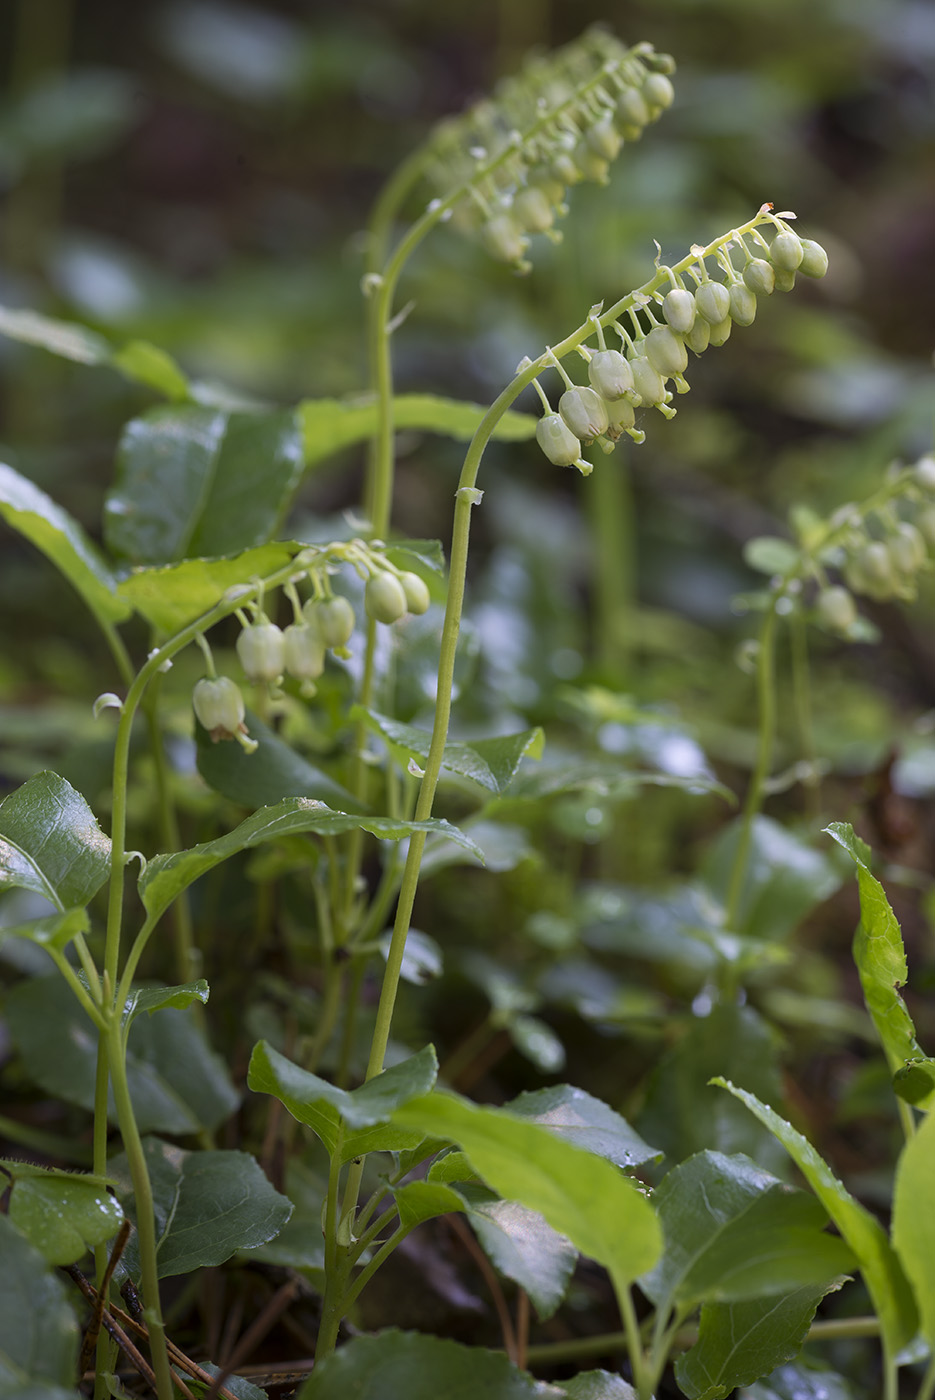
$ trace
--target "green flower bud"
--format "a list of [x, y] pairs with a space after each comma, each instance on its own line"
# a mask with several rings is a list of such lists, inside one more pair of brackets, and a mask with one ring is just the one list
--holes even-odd
[[480, 229], [480, 241], [487, 252], [497, 260], [509, 263], [520, 263], [528, 245], [528, 240], [516, 219], [509, 213], [501, 213], [488, 220]]
[[282, 677], [285, 661], [283, 634], [279, 627], [268, 621], [261, 621], [245, 627], [241, 632], [236, 643], [236, 651], [246, 676], [251, 682], [278, 682]]
[[682, 288], [672, 288], [665, 297], [662, 306], [663, 317], [671, 329], [677, 333], [686, 334], [691, 331], [696, 319], [696, 302], [691, 292]]
[[826, 251], [817, 241], [809, 239], [802, 239], [801, 244], [803, 252], [803, 257], [798, 269], [802, 274], [812, 278], [823, 278], [828, 270], [828, 256]]
[[880, 600], [891, 597], [897, 585], [891, 557], [886, 545], [882, 541], [871, 540], [860, 548], [845, 567], [845, 575], [853, 590]]
[[835, 585], [821, 591], [816, 602], [818, 618], [821, 624], [833, 631], [846, 634], [857, 620], [857, 609], [851, 593], [843, 586]]
[[926, 561], [927, 553], [924, 539], [917, 527], [909, 522], [900, 522], [886, 542], [892, 564], [898, 574], [913, 576]]
[[663, 377], [646, 356], [638, 356], [631, 361], [635, 389], [643, 406], [650, 406], [663, 402], [665, 395], [665, 385]]
[[782, 231], [776, 235], [769, 247], [769, 258], [775, 269], [780, 269], [795, 273], [804, 259], [804, 249], [801, 241], [793, 231]]
[[250, 739], [244, 723], [245, 711], [242, 695], [236, 683], [228, 677], [201, 678], [195, 685], [192, 700], [194, 712], [199, 722], [208, 732], [213, 742], [235, 738], [247, 752], [253, 752], [258, 746], [257, 741]]
[[592, 389], [583, 387], [575, 387], [565, 392], [559, 401], [559, 413], [572, 433], [582, 441], [587, 442], [603, 434], [606, 430], [608, 421], [606, 404], [600, 395]]
[[672, 105], [675, 95], [672, 83], [662, 72], [648, 75], [642, 86], [642, 94], [654, 117]]
[[586, 131], [584, 140], [594, 153], [607, 162], [612, 162], [618, 154], [623, 141], [613, 124], [612, 117], [608, 116], [599, 120]]
[[623, 88], [617, 97], [616, 110], [616, 118], [618, 126], [622, 128], [630, 127], [635, 128], [639, 131], [651, 121], [651, 113], [646, 99], [638, 89], [629, 86]]
[[574, 161], [582, 178], [604, 184], [608, 178], [609, 164], [608, 160], [593, 150], [586, 139], [582, 139], [575, 147], [573, 154]]
[[684, 342], [667, 326], [656, 326], [650, 331], [645, 340], [645, 355], [653, 366], [665, 377], [683, 373], [687, 367], [688, 357]]
[[316, 629], [324, 646], [328, 649], [344, 648], [353, 634], [355, 623], [354, 609], [348, 599], [342, 595], [334, 595], [328, 598], [317, 600], [310, 600], [303, 606], [303, 615], [309, 625]]
[[563, 188], [578, 183], [582, 177], [577, 165], [569, 152], [561, 152], [554, 157], [550, 168], [551, 174], [555, 181], [562, 184]]
[[775, 271], [773, 267], [767, 260], [760, 258], [753, 258], [746, 265], [743, 271], [743, 281], [753, 294], [769, 295], [773, 292], [775, 285]]
[[414, 572], [404, 571], [399, 576], [399, 581], [402, 586], [405, 597], [408, 613], [415, 615], [422, 615], [428, 610], [430, 603], [430, 596], [428, 587], [422, 578]]
[[560, 180], [556, 179], [552, 171], [548, 166], [542, 165], [533, 168], [529, 173], [528, 182], [529, 188], [539, 189], [551, 206], [556, 206], [563, 202], [565, 191], [565, 184]]
[[756, 296], [744, 282], [738, 281], [732, 284], [730, 290], [730, 315], [733, 322], [743, 327], [751, 325], [755, 319], [756, 311]]
[[913, 468], [913, 474], [917, 484], [925, 491], [935, 492], [935, 455], [926, 454], [917, 461]]
[[513, 201], [512, 212], [513, 218], [524, 231], [531, 233], [539, 233], [547, 231], [553, 225], [555, 216], [554, 209], [543, 189], [538, 186], [531, 185], [519, 192]]
[[317, 679], [323, 672], [325, 663], [325, 648], [318, 630], [307, 623], [294, 623], [287, 627], [283, 632], [285, 669], [291, 676], [304, 681]]
[[701, 316], [697, 316], [691, 329], [684, 337], [686, 346], [692, 350], [695, 355], [700, 356], [708, 346], [710, 342], [711, 323]]
[[606, 435], [612, 442], [616, 442], [623, 432], [628, 431], [633, 428], [635, 420], [634, 405], [628, 397], [621, 397], [607, 402], [608, 424]]
[[730, 336], [732, 324], [731, 318], [728, 316], [722, 321], [711, 325], [709, 331], [709, 343], [711, 346], [718, 347], [724, 344]]
[[697, 288], [694, 294], [697, 312], [712, 325], [722, 322], [730, 315], [730, 292], [724, 284], [714, 281], [706, 281]]
[[595, 353], [589, 361], [588, 370], [589, 381], [593, 389], [606, 401], [616, 401], [633, 388], [633, 379], [630, 364], [620, 351], [614, 350], [603, 350]]
[[406, 596], [402, 585], [395, 575], [386, 570], [379, 570], [366, 581], [364, 599], [367, 615], [380, 623], [391, 624], [404, 616], [407, 610]]
[[789, 292], [794, 288], [795, 284], [796, 276], [795, 272], [779, 267], [775, 267], [775, 279], [774, 286], [775, 290], [782, 292]]
[[581, 443], [558, 413], [551, 413], [540, 419], [537, 425], [536, 436], [539, 444], [546, 457], [554, 464], [560, 466], [571, 466], [581, 457]]

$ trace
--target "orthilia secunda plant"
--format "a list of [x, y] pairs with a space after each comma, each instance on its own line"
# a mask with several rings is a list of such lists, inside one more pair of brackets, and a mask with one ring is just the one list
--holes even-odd
[[491, 96], [458, 117], [441, 124], [419, 159], [442, 214], [457, 229], [478, 240], [489, 255], [524, 272], [531, 266], [525, 256], [532, 237], [541, 234], [557, 242], [556, 220], [566, 214], [568, 189], [583, 181], [607, 183], [610, 167], [627, 141], [633, 141], [673, 103], [674, 91], [668, 76], [675, 69], [674, 60], [645, 43], [628, 48], [613, 35], [597, 26], [555, 53], [530, 59], [519, 73], [500, 84]]
[[[818, 278], [827, 270], [827, 258], [818, 242], [800, 239], [788, 224], [793, 214], [775, 214], [767, 203], [752, 221], [704, 247], [694, 246], [688, 256], [675, 266], [661, 265], [657, 254], [657, 273], [647, 284], [604, 311], [601, 303], [591, 309], [585, 334], [576, 333], [559, 347], [551, 347], [536, 363], [524, 358], [516, 372], [522, 375], [552, 366], [561, 376], [565, 388], [554, 411], [536, 376], [531, 379], [545, 411], [537, 427], [537, 442], [550, 462], [588, 474], [593, 467], [582, 455], [583, 446], [596, 441], [608, 453], [624, 432], [639, 444], [645, 439], [645, 429], [637, 424], [636, 410], [654, 408], [667, 418], [674, 416], [673, 396], [688, 392], [689, 350], [697, 356], [727, 340], [733, 326], [748, 327], [757, 315], [757, 293], [770, 296], [780, 273], [794, 281], [796, 269]], [[561, 361], [573, 348], [588, 362], [588, 385], [575, 385]], [[619, 347], [608, 348], [604, 335], [608, 329], [620, 339]], [[903, 556], [910, 558], [909, 538], [902, 532]], [[598, 341], [595, 349], [587, 344], [589, 333]], [[764, 230], [775, 234], [769, 242]]]

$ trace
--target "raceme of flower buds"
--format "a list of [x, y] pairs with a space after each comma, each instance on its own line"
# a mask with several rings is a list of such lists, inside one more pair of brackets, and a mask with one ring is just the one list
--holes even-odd
[[[650, 283], [617, 305], [626, 306], [626, 314], [608, 322], [620, 337], [620, 348], [608, 349], [604, 342], [604, 318], [591, 316], [598, 330], [599, 347], [579, 347], [588, 360], [588, 387], [573, 384], [562, 366], [552, 357], [567, 385], [554, 414], [540, 386], [536, 385], [546, 411], [535, 434], [544, 454], [555, 464], [590, 470], [581, 456], [581, 445], [598, 439], [607, 451], [624, 432], [640, 443], [646, 434], [636, 424], [636, 410], [655, 406], [666, 418], [674, 415], [673, 392], [686, 393], [689, 349], [697, 356], [726, 342], [733, 326], [748, 327], [755, 320], [758, 296], [770, 296], [774, 288], [794, 284], [796, 270], [817, 278], [825, 274], [828, 259], [817, 241], [799, 238], [784, 219], [765, 205], [754, 220], [704, 250], [697, 247], [677, 268], [662, 267]], [[887, 556], [887, 569], [899, 574], [899, 564]], [[760, 230], [767, 224], [774, 233], [770, 242]], [[872, 552], [866, 568], [873, 572], [876, 553]], [[889, 586], [870, 580], [871, 588]], [[935, 491], [935, 461], [931, 473]]]
[[476, 238], [491, 256], [524, 272], [529, 266], [526, 255], [532, 236], [542, 234], [555, 239], [554, 222], [567, 211], [567, 188], [587, 179], [606, 184], [610, 166], [626, 142], [634, 140], [672, 104], [675, 93], [667, 74], [674, 70], [674, 61], [645, 43], [628, 48], [607, 31], [596, 27], [554, 53], [531, 58], [522, 70], [463, 115], [440, 124], [426, 149], [425, 172], [454, 227]]

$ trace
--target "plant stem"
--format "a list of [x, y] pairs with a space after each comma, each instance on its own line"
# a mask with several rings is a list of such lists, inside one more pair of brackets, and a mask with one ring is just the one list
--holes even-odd
[[809, 817], [816, 826], [820, 814], [821, 792], [819, 771], [817, 767], [814, 741], [807, 631], [807, 626], [801, 611], [796, 611], [790, 620], [791, 654], [791, 675], [794, 707], [801, 754], [808, 767], [807, 775], [804, 779], [806, 809]]
[[136, 1122], [126, 1073], [123, 1031], [119, 1017], [114, 1016], [107, 1034], [110, 1072], [121, 1135], [128, 1160], [133, 1186], [137, 1220], [142, 1285], [151, 1356], [157, 1384], [158, 1400], [173, 1400], [173, 1385], [159, 1298], [159, 1283], [152, 1189], [141, 1139]]
[[765, 616], [760, 635], [756, 663], [756, 677], [759, 721], [757, 758], [747, 791], [726, 899], [725, 921], [728, 931], [737, 933], [744, 879], [748, 862], [754, 822], [762, 807], [765, 787], [772, 760], [776, 718], [775, 673], [775, 639], [778, 595], [774, 595]]
[[653, 1400], [651, 1379], [646, 1368], [639, 1328], [630, 1287], [625, 1284], [619, 1284], [613, 1280], [623, 1323], [632, 1376], [640, 1400]]
[[[143, 705], [155, 775], [158, 825], [161, 844], [166, 852], [174, 852], [180, 849], [181, 841], [175, 807], [171, 794], [168, 766], [158, 718], [158, 697], [162, 675], [157, 673], [146, 694]], [[172, 907], [174, 930], [175, 977], [182, 984], [195, 980], [201, 973], [201, 955], [194, 945], [191, 909], [187, 891], [182, 891], [175, 900]]]

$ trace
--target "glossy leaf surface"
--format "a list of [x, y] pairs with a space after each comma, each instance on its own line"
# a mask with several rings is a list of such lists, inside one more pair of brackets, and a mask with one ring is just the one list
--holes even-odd
[[159, 631], [170, 634], [178, 631], [217, 605], [229, 588], [246, 584], [254, 579], [282, 568], [304, 546], [294, 543], [275, 543], [249, 549], [225, 558], [213, 559], [191, 558], [177, 564], [134, 568], [118, 586], [118, 596]]
[[64, 1265], [76, 1262], [92, 1247], [109, 1239], [119, 1227], [123, 1214], [120, 1204], [108, 1193], [106, 1181], [92, 1175], [50, 1170], [36, 1165], [11, 1159], [0, 1159], [0, 1182], [12, 1182], [8, 1212], [11, 1221], [50, 1264]]
[[742, 1302], [760, 1295], [786, 1294], [802, 1287], [826, 1283], [854, 1267], [854, 1256], [841, 1239], [823, 1232], [828, 1213], [814, 1196], [785, 1184], [745, 1157], [704, 1151], [671, 1170], [654, 1193], [653, 1200], [661, 1221], [666, 1243], [664, 1254], [654, 1270], [640, 1280], [640, 1287], [661, 1309], [707, 1301]]
[[[297, 412], [302, 426], [306, 462], [311, 466], [330, 457], [339, 450], [370, 438], [377, 429], [377, 403], [372, 397], [360, 397], [346, 400], [326, 399], [302, 401]], [[425, 394], [396, 395], [393, 402], [393, 418], [395, 429], [405, 428], [435, 433], [468, 442], [488, 409], [482, 406]], [[493, 432], [493, 438], [505, 441], [527, 440], [536, 434], [537, 417], [509, 410], [499, 421]]]
[[509, 1112], [548, 1128], [558, 1137], [593, 1154], [604, 1158], [622, 1168], [637, 1166], [660, 1158], [662, 1154], [655, 1148], [647, 1144], [625, 1119], [601, 1100], [572, 1085], [557, 1085], [539, 1090], [523, 1092], [507, 1104]]
[[325, 1359], [298, 1393], [298, 1400], [383, 1400], [473, 1400], [538, 1400], [546, 1400], [553, 1390], [539, 1385], [530, 1375], [520, 1371], [502, 1354], [422, 1334], [388, 1331], [374, 1337], [356, 1337]]
[[[276, 1235], [293, 1213], [290, 1201], [274, 1189], [255, 1159], [246, 1152], [213, 1150], [190, 1152], [156, 1138], [147, 1138], [143, 1145], [153, 1190], [159, 1277], [184, 1274], [200, 1267], [222, 1264], [239, 1249], [247, 1249], [264, 1243]], [[120, 1184], [128, 1215], [135, 1219], [128, 1162], [125, 1156], [115, 1159], [109, 1168]], [[139, 1260], [136, 1236], [132, 1236], [123, 1257], [124, 1270], [138, 1279]]]
[[807, 1140], [755, 1095], [717, 1078], [716, 1083], [739, 1099], [782, 1143], [822, 1203], [857, 1259], [880, 1322], [885, 1343], [893, 1355], [913, 1338], [917, 1324], [917, 1313], [911, 1290], [898, 1258], [877, 1220], [850, 1194]]
[[578, 1250], [606, 1266], [618, 1283], [631, 1280], [652, 1267], [661, 1250], [661, 1232], [653, 1207], [634, 1185], [605, 1159], [592, 1155], [552, 1134], [548, 1129], [501, 1110], [479, 1108], [447, 1094], [434, 1094], [405, 1105], [394, 1113], [395, 1122], [456, 1143], [467, 1153], [477, 1171], [504, 1199], [516, 1201], [542, 1214], [555, 1231], [568, 1237]]
[[897, 1074], [896, 1087], [906, 1086], [905, 1069], [908, 1061], [913, 1075], [913, 1089], [904, 1095], [921, 1108], [930, 1109], [935, 1103], [935, 1085], [931, 1082], [935, 1061], [930, 1061], [916, 1039], [914, 1025], [900, 991], [908, 979], [908, 968], [901, 930], [882, 886], [870, 871], [871, 851], [847, 823], [834, 823], [825, 829], [851, 856], [856, 863], [862, 918], [854, 937], [853, 953], [866, 1003], [892, 1071]]
[[18, 886], [44, 896], [61, 912], [87, 904], [108, 878], [110, 866], [110, 844], [84, 798], [66, 780], [48, 771], [35, 775], [0, 803], [0, 890]]
[[744, 1302], [706, 1304], [702, 1307], [698, 1339], [690, 1349], [676, 1360], [675, 1372], [680, 1388], [689, 1400], [723, 1400], [739, 1385], [746, 1385], [773, 1371], [779, 1364], [798, 1355], [819, 1303], [827, 1290], [821, 1286], [804, 1287], [779, 1297], [766, 1297]]
[[129, 615], [130, 609], [118, 595], [116, 576], [80, 524], [36, 485], [5, 464], [0, 463], [0, 515], [10, 526], [36, 546], [64, 575], [80, 595], [94, 615], [110, 623], [120, 622]]
[[[469, 743], [451, 742], [445, 745], [442, 771], [469, 780], [494, 795], [503, 793], [516, 775], [524, 757], [539, 758], [545, 745], [543, 731], [537, 728], [522, 733], [478, 740]], [[387, 742], [404, 769], [411, 757], [423, 763], [428, 757], [431, 740], [430, 733], [373, 711], [356, 706], [353, 712], [363, 718], [369, 727]]]
[[65, 1284], [7, 1216], [0, 1215], [0, 1255], [4, 1262], [0, 1274], [0, 1395], [9, 1400], [19, 1397], [30, 1400], [74, 1400], [79, 1338], [78, 1321], [68, 1302]]
[[294, 1064], [264, 1041], [254, 1047], [248, 1072], [248, 1087], [255, 1092], [269, 1093], [280, 1099], [292, 1115], [312, 1129], [332, 1155], [341, 1144], [342, 1160], [349, 1160], [365, 1151], [414, 1147], [419, 1136], [387, 1123], [394, 1110], [411, 1099], [426, 1093], [435, 1083], [438, 1067], [434, 1049], [429, 1046], [351, 1091], [342, 1089]]
[[304, 469], [302, 435], [297, 416], [291, 411], [234, 413], [188, 404], [158, 408], [126, 425], [119, 449], [116, 484], [108, 497], [105, 512], [105, 534], [111, 551], [136, 563], [163, 563], [188, 557], [221, 555], [266, 543], [276, 531]]
[[[187, 1012], [167, 1007], [153, 1015], [137, 1017], [130, 1030], [128, 1044], [128, 1080], [140, 1130], [185, 1134], [215, 1128], [236, 1109], [239, 1099], [223, 1061], [211, 1050], [199, 1028]], [[6, 1006], [6, 1020], [29, 1077], [47, 1092], [89, 1110], [93, 1107], [98, 1035], [66, 983], [56, 976], [26, 979], [10, 990]], [[115, 1116], [112, 1097], [109, 1116]]]
[[[332, 836], [360, 828], [381, 839], [401, 840], [419, 830], [436, 833], [442, 830], [447, 838], [471, 846], [468, 838], [446, 822], [434, 819], [420, 823], [394, 820], [387, 817], [366, 817], [333, 810], [321, 801], [304, 797], [291, 797], [254, 813], [227, 835], [182, 852], [157, 856], [149, 861], [139, 880], [140, 895], [149, 915], [157, 916], [192, 882], [230, 856], [268, 841], [302, 832]], [[262, 756], [258, 754], [245, 756], [250, 763]]]
[[930, 1111], [918, 1126], [915, 1133], [904, 1146], [897, 1165], [894, 1196], [892, 1239], [906, 1274], [913, 1286], [920, 1313], [922, 1334], [935, 1349], [935, 1169], [935, 1118]]

